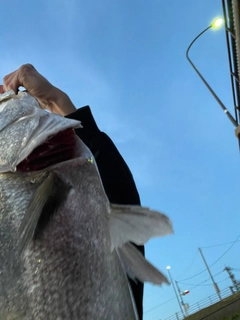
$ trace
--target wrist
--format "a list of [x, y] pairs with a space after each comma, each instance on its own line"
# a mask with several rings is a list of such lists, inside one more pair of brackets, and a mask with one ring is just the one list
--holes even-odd
[[77, 110], [69, 97], [66, 93], [55, 87], [54, 88], [54, 92], [50, 100], [51, 107], [51, 111], [54, 113], [57, 113], [63, 116], [65, 116], [76, 111]]

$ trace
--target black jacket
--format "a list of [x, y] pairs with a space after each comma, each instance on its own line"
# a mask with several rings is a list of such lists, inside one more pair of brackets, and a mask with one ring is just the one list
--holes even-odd
[[[89, 147], [95, 158], [101, 177], [105, 191], [111, 203], [122, 204], [140, 204], [140, 201], [137, 189], [131, 173], [127, 165], [112, 141], [105, 133], [99, 130], [93, 117], [89, 106], [82, 107], [75, 112], [67, 116], [68, 118], [80, 120], [83, 126], [83, 128], [76, 129], [76, 133], [85, 144]], [[135, 300], [137, 309], [139, 314], [139, 319], [141, 320], [143, 311], [142, 305], [143, 293], [143, 284], [140, 282], [133, 282], [131, 279], [130, 282]], [[139, 249], [144, 255], [144, 247], [140, 246]]]

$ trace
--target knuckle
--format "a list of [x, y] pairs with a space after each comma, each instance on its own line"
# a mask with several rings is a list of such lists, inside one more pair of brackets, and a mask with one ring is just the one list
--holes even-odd
[[32, 66], [34, 65], [28, 64], [23, 64], [19, 69], [19, 70], [22, 74], [23, 75], [24, 75], [35, 70], [36, 69]]
[[30, 64], [25, 64], [21, 66], [18, 71], [19, 77], [22, 80], [20, 80], [23, 84], [27, 80], [29, 75], [34, 71], [35, 71], [34, 67]]
[[30, 68], [30, 70], [34, 69], [33, 65], [29, 63], [25, 64], [23, 64], [20, 68], [29, 70]]

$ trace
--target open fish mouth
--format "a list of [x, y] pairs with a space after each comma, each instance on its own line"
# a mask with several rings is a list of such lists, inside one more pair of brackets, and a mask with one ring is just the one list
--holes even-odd
[[18, 164], [16, 168], [18, 172], [28, 172], [41, 170], [51, 166], [55, 164], [69, 160], [75, 158], [76, 141], [76, 137], [74, 129], [70, 128], [63, 131], [61, 131], [56, 134], [49, 137], [40, 145], [33, 150], [23, 161]]
[[67, 131], [67, 129], [81, 128], [81, 122], [76, 120], [68, 119], [57, 114], [51, 114], [40, 108], [35, 98], [25, 92], [18, 93], [18, 95], [10, 91], [0, 96], [0, 173], [20, 171], [24, 172], [28, 171], [39, 170], [59, 161], [70, 158], [73, 151], [73, 144], [76, 143], [76, 137], [72, 139], [74, 131]]

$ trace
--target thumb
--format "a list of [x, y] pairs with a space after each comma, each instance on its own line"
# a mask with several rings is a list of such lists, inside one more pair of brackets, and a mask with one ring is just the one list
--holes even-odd
[[0, 85], [0, 94], [3, 94], [4, 93], [3, 86], [4, 85]]

